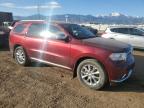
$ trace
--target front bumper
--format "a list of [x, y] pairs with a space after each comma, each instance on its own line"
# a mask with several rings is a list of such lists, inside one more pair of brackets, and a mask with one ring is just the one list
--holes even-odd
[[127, 73], [129, 74], [125, 74], [120, 78], [122, 79], [116, 80], [111, 80], [112, 83], [120, 83], [126, 80], [130, 77], [133, 72], [133, 70], [131, 70]]
[[129, 55], [128, 59], [124, 62], [114, 62], [110, 60], [107, 61], [106, 65], [106, 69], [108, 73], [110, 83], [120, 83], [128, 79], [132, 74], [134, 69], [135, 63], [135, 61], [133, 55], [131, 55], [133, 54]]

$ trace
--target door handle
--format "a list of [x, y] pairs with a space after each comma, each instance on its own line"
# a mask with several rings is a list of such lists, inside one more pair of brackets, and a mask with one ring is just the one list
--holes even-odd
[[27, 32], [26, 31], [24, 35], [27, 36]]
[[133, 38], [135, 37], [131, 37], [129, 38]]

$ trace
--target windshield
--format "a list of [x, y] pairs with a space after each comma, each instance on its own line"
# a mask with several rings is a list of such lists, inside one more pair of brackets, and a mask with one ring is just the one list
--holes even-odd
[[92, 38], [96, 37], [92, 32], [87, 29], [80, 26], [76, 24], [62, 24], [62, 25], [64, 28], [65, 29], [73, 36], [78, 39], [83, 39]]

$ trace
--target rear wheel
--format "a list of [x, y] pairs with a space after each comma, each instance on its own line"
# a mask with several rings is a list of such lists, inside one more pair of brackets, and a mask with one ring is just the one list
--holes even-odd
[[79, 65], [77, 69], [77, 74], [79, 79], [81, 83], [88, 87], [92, 89], [98, 90], [104, 87], [107, 81], [107, 74], [105, 72], [103, 67], [94, 59], [87, 59], [83, 61], [79, 64]]
[[17, 63], [23, 66], [25, 66], [29, 65], [30, 61], [27, 55], [22, 46], [19, 46], [15, 48], [14, 53], [14, 57]]

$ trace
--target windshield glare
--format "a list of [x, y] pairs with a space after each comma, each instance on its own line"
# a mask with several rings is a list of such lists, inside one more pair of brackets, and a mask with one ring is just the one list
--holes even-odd
[[78, 39], [83, 39], [92, 38], [96, 37], [93, 33], [85, 28], [81, 27], [80, 25], [74, 24], [63, 24], [63, 27], [73, 36]]

